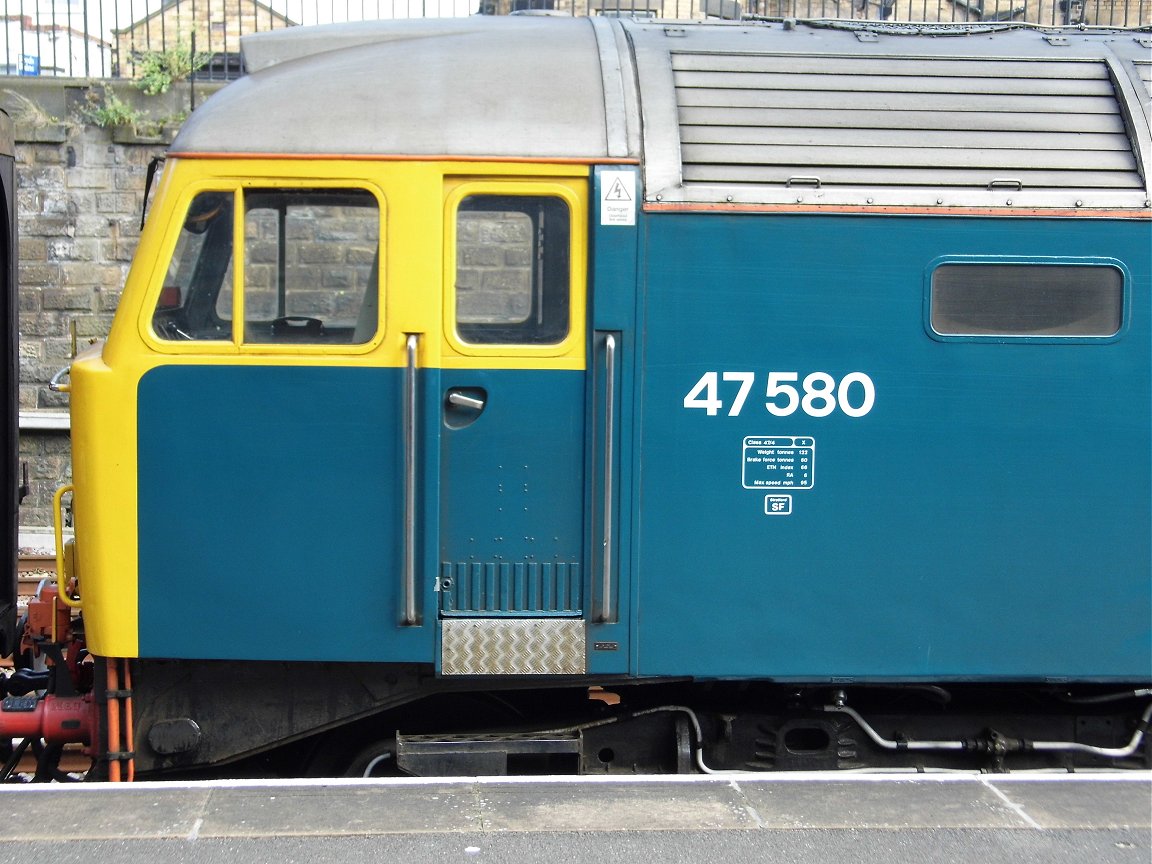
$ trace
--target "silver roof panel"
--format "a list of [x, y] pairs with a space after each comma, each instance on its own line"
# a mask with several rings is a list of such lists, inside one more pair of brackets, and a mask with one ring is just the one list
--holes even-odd
[[590, 20], [528, 17], [372, 22], [280, 30], [245, 38], [243, 48], [253, 73], [228, 86], [189, 118], [173, 146], [174, 154], [198, 152], [237, 153], [555, 158], [599, 159], [609, 155], [603, 76], [594, 28]]

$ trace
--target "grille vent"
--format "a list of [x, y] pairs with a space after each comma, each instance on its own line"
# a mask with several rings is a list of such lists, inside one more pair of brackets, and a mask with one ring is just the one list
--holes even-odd
[[441, 610], [444, 615], [539, 614], [577, 615], [582, 609], [582, 568], [578, 562], [441, 562]]
[[1015, 181], [1025, 190], [1136, 190], [1144, 188], [1106, 63], [1098, 61], [1052, 61], [681, 53], [672, 55], [678, 109], [683, 185], [770, 186], [808, 185], [880, 188], [989, 187]]

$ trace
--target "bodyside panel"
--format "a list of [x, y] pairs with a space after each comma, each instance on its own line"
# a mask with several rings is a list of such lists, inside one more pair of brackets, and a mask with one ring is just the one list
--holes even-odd
[[[823, 680], [946, 678], [1148, 678], [1152, 601], [1150, 594], [1149, 227], [1147, 221], [916, 218], [679, 214], [647, 218], [647, 284], [641, 418], [638, 574], [640, 673]], [[932, 338], [926, 330], [927, 279], [934, 261], [946, 255], [1113, 258], [1128, 267], [1126, 323], [1117, 338], [1075, 341]], [[771, 372], [790, 373], [801, 396], [806, 376], [820, 372], [847, 386], [848, 413], [818, 396], [782, 417], [767, 410]], [[715, 413], [684, 403], [708, 372], [717, 372]], [[866, 412], [863, 376], [874, 386], [874, 401]], [[746, 380], [746, 402], [734, 411]], [[778, 411], [791, 400], [775, 394]]]
[[140, 656], [257, 659], [432, 661], [433, 627], [400, 627], [403, 508], [403, 456], [400, 420], [402, 370], [383, 368], [275, 366], [165, 366], [146, 373], [139, 387], [139, 570]]

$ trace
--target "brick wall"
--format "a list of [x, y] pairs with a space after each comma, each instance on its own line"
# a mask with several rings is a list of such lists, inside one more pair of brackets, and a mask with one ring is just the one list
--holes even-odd
[[166, 141], [125, 144], [113, 139], [124, 135], [78, 122], [68, 108], [83, 99], [86, 88], [76, 82], [60, 82], [49, 90], [40, 82], [13, 95], [22, 82], [6, 79], [0, 91], [0, 103], [16, 121], [16, 177], [19, 232], [19, 281], [21, 460], [27, 464], [31, 492], [21, 507], [20, 524], [25, 527], [51, 525], [51, 500], [56, 487], [70, 480], [70, 444], [67, 424], [68, 396], [48, 390], [47, 383], [54, 373], [70, 363], [74, 343], [81, 348], [107, 333], [138, 238], [147, 162], [164, 151]]

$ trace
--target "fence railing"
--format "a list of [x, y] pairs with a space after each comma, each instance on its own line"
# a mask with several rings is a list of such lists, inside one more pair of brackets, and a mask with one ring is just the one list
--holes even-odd
[[0, 74], [92, 78], [140, 78], [149, 64], [186, 62], [195, 57], [199, 79], [226, 80], [240, 76], [239, 37], [257, 31], [320, 23], [419, 17], [447, 17], [539, 11], [575, 15], [623, 15], [677, 19], [726, 18], [849, 18], [912, 22], [1017, 22], [1053, 26], [1152, 27], [1152, 0], [324, 0], [34, 0], [0, 0], [3, 13], [0, 22]]

